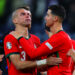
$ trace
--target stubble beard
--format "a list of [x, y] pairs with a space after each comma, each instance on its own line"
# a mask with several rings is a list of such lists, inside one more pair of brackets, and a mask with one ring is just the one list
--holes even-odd
[[30, 31], [31, 27], [31, 24], [22, 24], [23, 27], [27, 27]]

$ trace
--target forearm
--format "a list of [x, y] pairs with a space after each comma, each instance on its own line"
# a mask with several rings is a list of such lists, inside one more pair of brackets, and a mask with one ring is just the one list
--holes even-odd
[[17, 69], [24, 69], [33, 68], [37, 67], [36, 61], [20, 61], [15, 65]]
[[41, 66], [46, 65], [46, 59], [42, 60], [34, 61], [21, 61], [20, 56], [21, 55], [14, 55], [16, 54], [10, 56], [11, 63], [12, 62], [13, 63], [17, 70], [18, 69], [28, 69], [37, 67]]
[[10, 55], [10, 57], [9, 57], [11, 61], [14, 65], [16, 68], [17, 69], [22, 69], [33, 68], [37, 66], [36, 61], [21, 61], [20, 55], [18, 54], [12, 54], [14, 55]]

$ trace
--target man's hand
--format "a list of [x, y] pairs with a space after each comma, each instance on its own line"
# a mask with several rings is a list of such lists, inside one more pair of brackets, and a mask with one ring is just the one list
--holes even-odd
[[50, 57], [47, 58], [47, 62], [48, 66], [54, 65], [58, 65], [58, 64], [62, 63], [62, 59], [60, 58], [58, 58], [50, 56]]
[[72, 58], [75, 63], [75, 50], [74, 49], [70, 49], [67, 54], [67, 55], [72, 57]]
[[71, 56], [75, 54], [75, 51], [72, 49], [70, 49], [67, 54], [69, 56]]
[[53, 33], [46, 30], [45, 29], [47, 36], [48, 34], [49, 39], [53, 34]]

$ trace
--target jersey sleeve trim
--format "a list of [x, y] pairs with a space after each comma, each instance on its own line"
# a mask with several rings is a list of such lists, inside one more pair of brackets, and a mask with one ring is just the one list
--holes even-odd
[[6, 57], [7, 59], [10, 55], [17, 54], [21, 54], [18, 52], [12, 52], [14, 53], [7, 54]]

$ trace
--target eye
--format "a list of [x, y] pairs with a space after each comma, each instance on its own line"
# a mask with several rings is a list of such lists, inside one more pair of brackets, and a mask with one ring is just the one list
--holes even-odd
[[31, 14], [30, 13], [26, 14], [29, 15], [31, 18]]
[[21, 13], [21, 15], [25, 15], [25, 13]]

